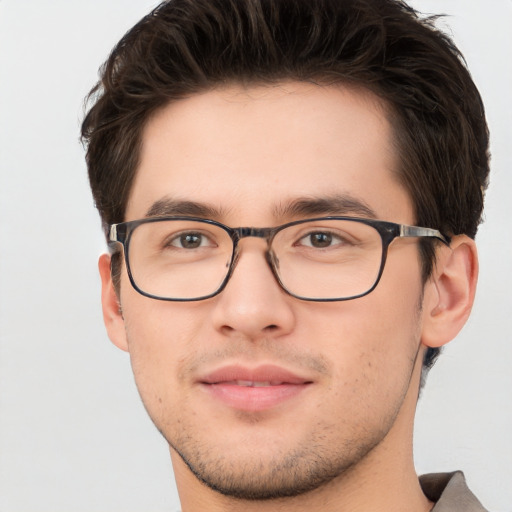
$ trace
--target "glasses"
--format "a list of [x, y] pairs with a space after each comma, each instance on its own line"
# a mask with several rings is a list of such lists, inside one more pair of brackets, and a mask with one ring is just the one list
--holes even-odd
[[347, 217], [325, 217], [296, 221], [272, 228], [230, 227], [212, 220], [189, 217], [156, 217], [110, 225], [109, 245], [122, 244], [127, 270], [132, 286], [143, 295], [155, 299], [171, 301], [198, 301], [213, 297], [224, 289], [236, 266], [240, 253], [239, 243], [243, 238], [254, 237], [265, 239], [267, 243], [266, 259], [279, 285], [291, 296], [307, 301], [342, 301], [362, 297], [375, 289], [382, 275], [390, 243], [397, 237], [425, 237], [439, 240], [448, 246], [451, 241], [437, 230], [370, 219]]

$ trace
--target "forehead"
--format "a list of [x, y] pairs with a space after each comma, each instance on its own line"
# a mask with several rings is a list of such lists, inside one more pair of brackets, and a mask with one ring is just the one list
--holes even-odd
[[233, 224], [233, 218], [238, 219], [238, 224], [275, 223], [279, 215], [290, 210], [287, 205], [300, 199], [346, 197], [367, 206], [383, 219], [410, 222], [412, 214], [409, 197], [396, 178], [397, 160], [394, 148], [392, 131], [383, 106], [372, 93], [339, 86], [323, 86], [292, 82], [270, 86], [246, 87], [232, 86], [197, 94], [170, 104], [156, 113], [148, 122], [143, 132], [141, 158], [127, 207], [126, 220], [145, 217], [156, 203], [169, 200], [174, 201], [199, 203], [214, 211], [221, 221]]

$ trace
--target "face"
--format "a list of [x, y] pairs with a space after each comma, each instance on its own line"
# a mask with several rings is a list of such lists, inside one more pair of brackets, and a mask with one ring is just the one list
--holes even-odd
[[[240, 241], [241, 256], [226, 288], [216, 297], [196, 302], [166, 302], [143, 297], [131, 287], [124, 268], [120, 288], [121, 318], [109, 329], [112, 340], [129, 351], [138, 388], [151, 418], [170, 444], [174, 462], [188, 468], [209, 486], [226, 494], [250, 499], [299, 494], [336, 478], [379, 451], [405, 414], [412, 424], [412, 412], [403, 409], [409, 395], [417, 393], [410, 376], [418, 373], [417, 355], [420, 344], [422, 286], [417, 244], [414, 240], [394, 240], [380, 284], [370, 295], [346, 302], [316, 303], [294, 299], [279, 287], [265, 259], [265, 243], [252, 237]], [[126, 212], [126, 221], [144, 218], [150, 211], [203, 215], [231, 226], [269, 227], [312, 216], [339, 214], [360, 216], [366, 208], [379, 219], [413, 225], [413, 210], [409, 196], [396, 180], [397, 159], [384, 109], [373, 96], [345, 88], [285, 83], [278, 86], [219, 89], [179, 101], [156, 113], [145, 129], [140, 164]], [[346, 210], [334, 198], [348, 199], [363, 207]], [[313, 207], [298, 213], [292, 206], [305, 198]]]

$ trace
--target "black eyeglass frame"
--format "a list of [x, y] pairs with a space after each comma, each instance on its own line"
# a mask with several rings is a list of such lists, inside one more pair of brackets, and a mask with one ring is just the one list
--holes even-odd
[[[119, 243], [123, 246], [124, 258], [130, 283], [137, 292], [146, 297], [158, 300], [177, 302], [192, 302], [209, 299], [217, 295], [223, 291], [232, 275], [239, 257], [238, 243], [242, 238], [253, 237], [266, 239], [268, 248], [265, 254], [266, 259], [276, 280], [282, 289], [289, 295], [301, 300], [313, 302], [336, 302], [356, 299], [369, 294], [376, 288], [381, 279], [387, 258], [389, 245], [397, 238], [415, 237], [420, 238], [436, 238], [449, 247], [451, 241], [450, 237], [435, 229], [394, 223], [386, 221], [364, 218], [340, 216], [327, 216], [298, 220], [274, 227], [257, 228], [253, 227], [242, 227], [232, 228], [214, 220], [187, 216], [162, 216], [158, 217], [151, 217], [109, 225], [108, 242], [110, 248]], [[287, 289], [282, 282], [276, 269], [276, 263], [271, 248], [271, 244], [277, 233], [289, 227], [311, 222], [316, 222], [325, 220], [337, 220], [358, 222], [372, 227], [379, 233], [382, 243], [381, 262], [376, 280], [371, 288], [363, 293], [349, 297], [335, 298], [309, 298], [294, 294]], [[228, 272], [217, 290], [210, 294], [196, 298], [172, 298], [153, 295], [140, 289], [134, 280], [129, 261], [129, 249], [132, 234], [137, 227], [143, 224], [173, 220], [180, 221], [194, 221], [216, 226], [227, 232], [233, 243], [233, 247]]]

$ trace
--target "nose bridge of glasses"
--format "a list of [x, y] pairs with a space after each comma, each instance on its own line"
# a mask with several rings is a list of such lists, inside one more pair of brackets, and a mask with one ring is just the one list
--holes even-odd
[[273, 233], [273, 228], [266, 228], [244, 227], [240, 227], [234, 229], [240, 239], [250, 237], [254, 237], [269, 240]]
[[[266, 262], [270, 267], [273, 273], [276, 272], [274, 268], [277, 264], [276, 259], [270, 248], [271, 243], [276, 230], [272, 228], [239, 227], [232, 230], [236, 233], [236, 239], [235, 243], [236, 247], [231, 271], [231, 273], [238, 264], [241, 254], [241, 249], [237, 242], [245, 238], [257, 238], [266, 244], [266, 249], [264, 252], [264, 257]], [[260, 244], [257, 243], [252, 249], [252, 250]]]
[[[258, 247], [262, 242], [266, 244], [265, 256], [268, 263], [270, 264], [271, 262], [268, 257], [269, 252], [272, 239], [275, 233], [275, 228], [238, 227], [240, 228], [233, 228], [233, 232], [235, 233], [234, 241], [235, 245], [235, 251], [234, 264], [236, 265], [240, 256], [241, 247], [237, 243], [244, 238], [256, 238], [262, 241], [252, 247]], [[250, 246], [254, 244], [249, 244]]]

